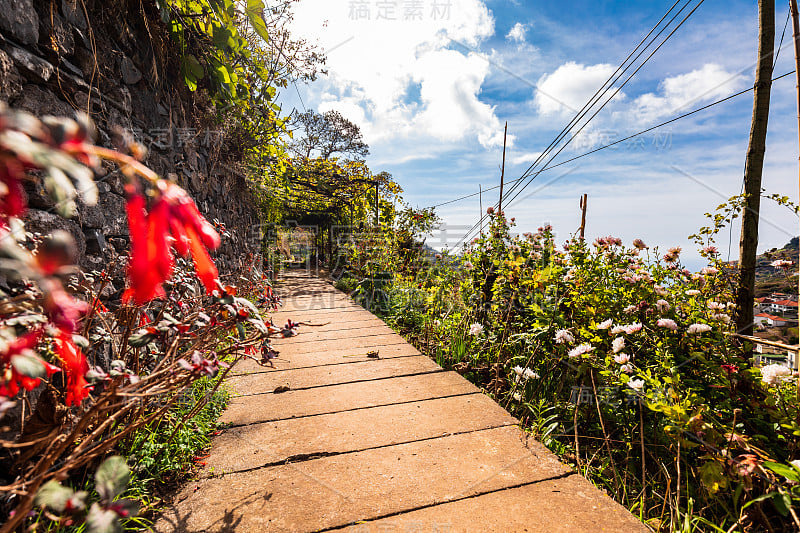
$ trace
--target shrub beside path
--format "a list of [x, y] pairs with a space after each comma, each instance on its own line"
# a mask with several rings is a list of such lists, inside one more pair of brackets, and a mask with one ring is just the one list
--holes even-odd
[[[235, 394], [222, 420], [230, 426], [215, 439], [207, 464], [197, 480], [185, 486], [156, 524], [156, 531], [217, 532], [286, 532], [347, 530], [351, 532], [544, 531], [551, 532], [648, 531], [638, 520], [518, 428], [517, 420], [457, 373], [446, 371], [415, 349], [386, 325], [322, 279], [300, 272], [289, 272], [277, 285], [286, 305], [273, 315], [277, 326], [290, 320], [324, 326], [300, 326], [300, 335], [273, 342], [280, 355], [272, 369], [248, 361], [237, 366], [229, 381]], [[367, 352], [378, 350], [379, 359], [369, 358]]]

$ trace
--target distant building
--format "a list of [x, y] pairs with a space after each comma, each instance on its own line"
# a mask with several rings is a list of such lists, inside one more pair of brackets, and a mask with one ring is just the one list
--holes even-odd
[[797, 315], [798, 309], [798, 303], [795, 296], [782, 293], [773, 293], [766, 297], [760, 297], [755, 299], [756, 303], [756, 308], [760, 311], [767, 313], [779, 314], [784, 315], [784, 314]]
[[787, 326], [788, 320], [782, 317], [777, 316], [767, 313], [763, 312], [755, 315], [754, 318], [754, 323], [757, 325], [761, 324], [765, 324], [771, 327], [778, 327]]

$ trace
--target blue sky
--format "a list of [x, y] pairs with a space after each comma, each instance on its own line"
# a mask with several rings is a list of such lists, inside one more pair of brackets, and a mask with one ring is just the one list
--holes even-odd
[[[403, 187], [405, 200], [417, 207], [432, 205], [499, 184], [503, 123], [508, 120], [510, 144], [505, 172], [508, 180], [519, 177], [605, 79], [673, 2], [450, 0], [409, 0], [301, 0], [296, 9], [294, 32], [327, 50], [329, 75], [312, 84], [298, 87], [302, 104], [294, 91], [284, 91], [283, 104], [289, 108], [336, 109], [360, 125], [372, 150], [367, 162], [374, 171], [389, 171]], [[560, 239], [566, 239], [579, 225], [578, 196], [589, 193], [587, 236], [617, 235], [629, 242], [638, 236], [653, 246], [682, 246], [692, 267], [701, 264], [687, 237], [706, 222], [703, 214], [740, 190], [753, 98], [748, 94], [630, 142], [541, 174], [505, 212], [516, 219], [520, 233], [551, 222]], [[753, 85], [758, 16], [755, 2], [707, 0], [559, 157], [556, 163]], [[794, 79], [790, 76], [774, 83], [764, 180], [765, 189], [797, 198], [797, 129]], [[765, 203], [762, 214], [760, 249], [781, 246], [797, 233], [797, 217], [785, 209]], [[479, 218], [478, 197], [437, 208], [451, 241]], [[775, 70], [777, 76], [793, 69], [790, 27]], [[777, 6], [777, 41], [787, 18], [785, 6]], [[737, 256], [738, 224], [732, 234], [732, 259]], [[484, 195], [484, 207], [498, 198], [496, 189]], [[727, 252], [727, 236], [719, 246]]]

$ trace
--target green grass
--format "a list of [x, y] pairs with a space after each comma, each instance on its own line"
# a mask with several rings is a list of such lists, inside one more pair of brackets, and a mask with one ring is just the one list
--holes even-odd
[[[150, 518], [158, 511], [161, 496], [177, 486], [191, 474], [200, 454], [210, 446], [212, 433], [218, 429], [217, 421], [228, 403], [230, 393], [221, 387], [211, 394], [218, 378], [204, 378], [197, 381], [183, 396], [164, 417], [139, 430], [121, 446], [120, 453], [126, 457], [132, 472], [130, 487], [123, 497], [134, 499], [140, 502], [143, 512], [141, 516], [127, 521], [126, 528], [133, 530], [146, 529]], [[197, 415], [187, 421], [175, 431], [176, 427], [197, 402], [208, 395], [208, 402]]]

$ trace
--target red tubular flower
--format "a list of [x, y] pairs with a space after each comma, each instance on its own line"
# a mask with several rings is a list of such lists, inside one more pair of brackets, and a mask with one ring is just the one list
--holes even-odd
[[148, 252], [150, 268], [155, 270], [159, 285], [171, 277], [174, 264], [174, 259], [167, 239], [170, 233], [170, 211], [169, 206], [162, 197], [154, 202], [148, 217], [149, 226], [148, 243]]
[[218, 288], [218, 271], [206, 249], [199, 240], [192, 227], [185, 227], [190, 239], [189, 242], [193, 260], [197, 274], [209, 294]]
[[133, 301], [138, 304], [143, 304], [164, 293], [161, 285], [164, 280], [157, 269], [153, 268], [151, 250], [156, 250], [150, 241], [151, 234], [149, 230], [149, 217], [146, 212], [146, 201], [143, 195], [131, 187], [126, 187], [127, 197], [126, 207], [131, 245], [131, 253], [128, 268], [130, 287], [123, 296], [123, 301], [128, 302]]
[[85, 378], [85, 374], [89, 371], [89, 367], [85, 357], [81, 351], [74, 343], [70, 334], [66, 332], [61, 331], [55, 341], [56, 347], [56, 353], [59, 358], [64, 364], [67, 380], [67, 387], [65, 399], [66, 406], [79, 405], [89, 394], [90, 388]]
[[130, 285], [123, 298], [125, 302], [132, 301], [142, 304], [164, 294], [162, 284], [171, 277], [174, 266], [173, 247], [182, 257], [191, 252], [197, 275], [209, 293], [219, 288], [218, 272], [207, 250], [216, 249], [220, 244], [220, 237], [211, 224], [202, 216], [194, 203], [185, 191], [174, 184], [163, 181], [158, 184], [160, 196], [154, 201], [149, 212], [146, 211], [146, 201], [142, 194], [132, 186], [128, 186], [128, 197], [127, 208], [131, 241], [131, 258], [128, 270]]

